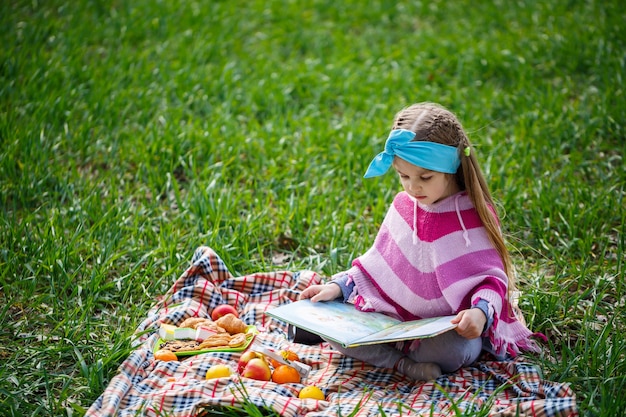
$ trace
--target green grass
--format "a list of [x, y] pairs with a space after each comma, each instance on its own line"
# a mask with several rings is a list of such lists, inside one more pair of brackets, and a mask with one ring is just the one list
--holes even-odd
[[[619, 1], [432, 1], [417, 2], [303, 1], [23, 1], [0, 4], [0, 324], [0, 414], [10, 416], [80, 415], [102, 392], [131, 347], [127, 339], [153, 302], [184, 269], [194, 249], [204, 243], [216, 249], [236, 274], [279, 268], [319, 270], [327, 275], [343, 269], [370, 244], [391, 197], [400, 188], [393, 176], [364, 181], [361, 174], [384, 140], [395, 112], [414, 101], [437, 101], [456, 112], [469, 132], [494, 194], [506, 215], [503, 223], [519, 271], [525, 309], [533, 329], [549, 336], [545, 354], [536, 358], [549, 379], [573, 383], [583, 415], [621, 415], [626, 407], [626, 367], [624, 263], [626, 108], [624, 93], [626, 14]], [[288, 265], [272, 265], [272, 255], [283, 252], [294, 254]]]

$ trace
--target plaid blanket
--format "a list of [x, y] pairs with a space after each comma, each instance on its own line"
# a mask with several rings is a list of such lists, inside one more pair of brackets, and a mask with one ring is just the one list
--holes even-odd
[[[137, 330], [138, 346], [120, 366], [119, 371], [102, 394], [87, 411], [86, 416], [198, 416], [208, 409], [226, 406], [243, 407], [245, 403], [268, 408], [282, 416], [409, 416], [488, 415], [513, 416], [578, 416], [575, 395], [569, 385], [544, 380], [536, 366], [521, 360], [500, 362], [483, 358], [472, 366], [427, 383], [416, 383], [389, 369], [381, 369], [343, 355], [324, 343], [309, 346], [288, 341], [286, 324], [264, 315], [266, 310], [295, 300], [304, 288], [321, 282], [321, 276], [311, 271], [258, 273], [234, 278], [217, 254], [208, 247], [200, 247], [196, 251], [189, 267], [150, 311]], [[235, 305], [246, 323], [255, 324], [260, 331], [254, 342], [275, 350], [288, 348], [298, 354], [302, 361], [312, 367], [309, 377], [302, 383], [279, 384], [237, 377], [204, 380], [207, 369], [216, 364], [228, 364], [234, 369], [241, 353], [213, 352], [192, 356], [180, 361], [155, 361], [152, 353], [158, 338], [160, 323], [176, 324], [191, 316], [208, 317], [213, 307], [225, 303]], [[323, 390], [326, 400], [298, 399], [298, 392], [305, 385], [316, 385]]]

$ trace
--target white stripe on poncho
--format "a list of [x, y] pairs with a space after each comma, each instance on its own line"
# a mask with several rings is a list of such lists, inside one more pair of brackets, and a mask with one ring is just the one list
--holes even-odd
[[454, 314], [469, 308], [481, 299], [487, 300], [494, 312], [494, 322], [486, 334], [496, 355], [517, 355], [521, 349], [538, 350], [536, 343], [528, 338], [533, 334], [527, 327], [509, 313], [507, 298], [507, 279], [500, 256], [493, 246], [481, 221], [467, 194], [463, 191], [430, 206], [420, 204], [406, 193], [401, 191], [395, 198], [385, 218], [373, 245], [365, 254], [354, 260], [353, 266], [348, 272], [356, 287], [355, 305], [362, 310], [383, 312], [403, 320], [408, 320]]

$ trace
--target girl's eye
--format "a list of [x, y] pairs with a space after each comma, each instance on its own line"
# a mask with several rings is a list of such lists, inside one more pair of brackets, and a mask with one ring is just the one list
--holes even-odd
[[431, 179], [432, 177], [433, 176], [429, 176], [425, 177], [421, 177], [421, 178], [423, 181], [427, 181]]

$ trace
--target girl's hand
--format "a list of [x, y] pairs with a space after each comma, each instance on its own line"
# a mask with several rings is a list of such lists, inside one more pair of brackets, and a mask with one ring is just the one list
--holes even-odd
[[468, 339], [478, 338], [482, 333], [487, 320], [487, 319], [483, 311], [478, 308], [472, 308], [459, 312], [457, 315], [451, 322], [458, 325], [455, 329], [458, 334]]
[[301, 300], [310, 298], [312, 302], [325, 301], [334, 300], [342, 295], [341, 289], [338, 284], [330, 283], [323, 285], [314, 285], [309, 287], [302, 291], [299, 298]]

